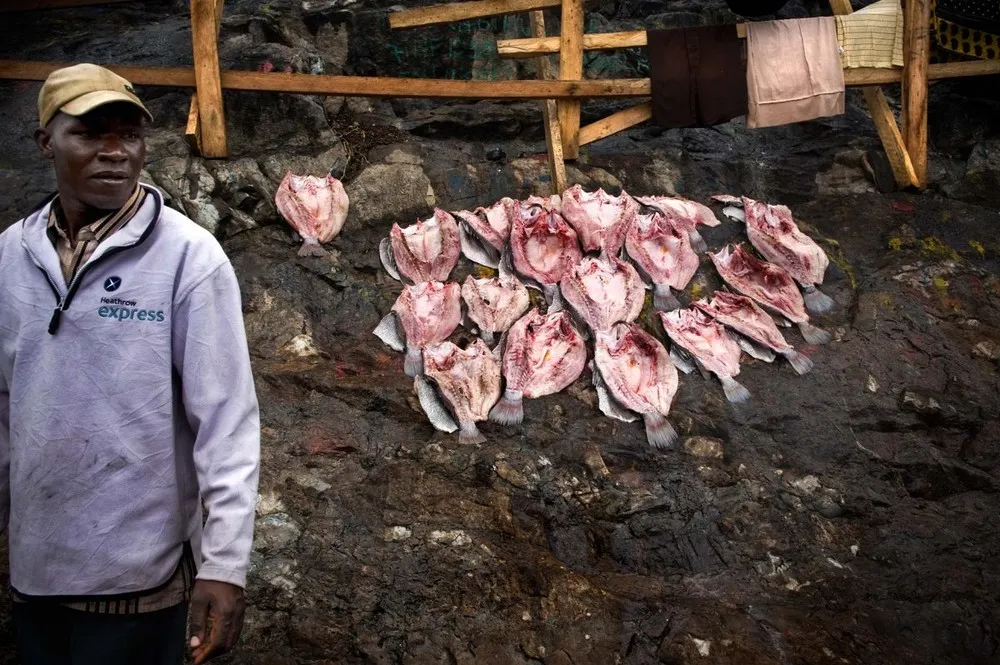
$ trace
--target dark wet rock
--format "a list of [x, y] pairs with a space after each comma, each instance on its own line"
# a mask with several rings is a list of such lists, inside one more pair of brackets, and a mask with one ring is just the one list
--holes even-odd
[[684, 452], [695, 457], [710, 459], [721, 459], [723, 456], [723, 442], [716, 438], [700, 436], [686, 438], [683, 443]]
[[216, 182], [202, 160], [196, 158], [166, 157], [150, 165], [150, 173], [155, 184], [167, 192], [174, 203], [183, 206], [183, 211], [193, 220], [201, 226], [213, 233], [218, 230], [221, 217], [219, 209], [214, 203], [212, 198], [216, 188]]

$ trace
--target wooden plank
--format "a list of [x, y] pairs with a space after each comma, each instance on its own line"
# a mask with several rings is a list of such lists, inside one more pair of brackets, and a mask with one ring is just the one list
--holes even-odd
[[133, 2], [136, 0], [2, 0], [0, 3], [0, 12], [9, 12], [42, 10], [89, 6], [108, 4], [114, 4], [126, 2]]
[[927, 151], [928, 147], [927, 126], [927, 112], [928, 108], [927, 91], [930, 45], [929, 23], [930, 19], [930, 7], [929, 0], [907, 0], [904, 10], [904, 44], [905, 62], [903, 70], [902, 91], [903, 138], [917, 177], [917, 187], [924, 188], [927, 182]]
[[[311, 75], [307, 74], [234, 70], [221, 72], [222, 88], [229, 90], [339, 96], [426, 98], [443, 99], [513, 99], [650, 97], [650, 79], [617, 79], [570, 81], [513, 80], [497, 81]], [[104, 64], [110, 69], [136, 85], [195, 88], [195, 76], [192, 68], [143, 67]], [[0, 60], [0, 80], [44, 81], [51, 72], [75, 63]], [[1000, 74], [1000, 61], [977, 60], [973, 61], [929, 65], [928, 76], [930, 80]], [[848, 86], [855, 87], [900, 83], [901, 69], [859, 69], [844, 71]]]
[[[199, 109], [197, 99], [197, 92], [192, 93], [187, 125], [185, 133], [185, 138], [191, 146], [193, 150], [199, 154], [203, 154], [201, 122], [200, 121]], [[215, 28], [216, 37], [217, 39], [221, 28], [221, 23], [224, 7], [224, 0], [215, 0]]]
[[399, 29], [447, 23], [477, 18], [503, 15], [559, 6], [562, 0], [476, 0], [468, 2], [451, 3], [398, 11], [389, 13], [389, 24], [391, 29]]
[[[501, 58], [525, 58], [560, 52], [560, 36], [539, 38], [525, 38], [497, 40], [497, 51]], [[639, 31], [587, 34], [583, 35], [583, 48], [585, 51], [647, 46], [647, 40], [646, 31]]]
[[580, 131], [580, 145], [584, 145], [601, 139], [651, 119], [652, 115], [652, 102], [645, 102], [622, 110], [584, 127]]
[[[552, 194], [561, 194], [567, 187], [566, 169], [562, 147], [561, 129], [559, 123], [557, 103], [553, 100], [547, 99], [542, 101], [543, 118], [544, 124], [548, 159], [552, 184]], [[540, 9], [529, 12], [529, 20], [532, 34], [536, 37], [545, 37], [546, 32], [543, 13]], [[536, 62], [539, 79], [546, 80], [554, 78], [552, 68], [547, 56], [540, 56]]]
[[[559, 79], [566, 81], [580, 81], [583, 77], [583, 50], [584, 16], [583, 0], [563, 0], [561, 7], [561, 29]], [[579, 137], [581, 104], [579, 100], [566, 100], [559, 103], [559, 118], [564, 154], [567, 159], [577, 159], [579, 151]]]
[[194, 55], [194, 70], [198, 97], [199, 119], [201, 130], [201, 156], [212, 158], [222, 158], [228, 154], [218, 55], [218, 44], [216, 12], [217, 12], [216, 0], [190, 0], [192, 28], [192, 40]]

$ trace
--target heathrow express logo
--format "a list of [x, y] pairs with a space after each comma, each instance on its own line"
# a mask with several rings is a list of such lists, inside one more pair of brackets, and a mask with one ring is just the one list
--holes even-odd
[[113, 292], [117, 290], [121, 285], [122, 281], [120, 277], [116, 276], [108, 277], [104, 283], [104, 287], [105, 291], [109, 292]]
[[[118, 298], [100, 297], [101, 305], [98, 309], [98, 314], [101, 318], [114, 319], [120, 322], [131, 321], [145, 321], [161, 323], [165, 321], [165, 312], [161, 310], [146, 309], [137, 307], [137, 302], [133, 300], [125, 300]], [[103, 287], [106, 292], [112, 293], [118, 290], [122, 285], [122, 279], [118, 276], [110, 276], [104, 282]]]

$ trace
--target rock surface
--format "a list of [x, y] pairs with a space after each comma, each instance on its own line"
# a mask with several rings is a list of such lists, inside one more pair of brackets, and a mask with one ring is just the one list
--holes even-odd
[[[587, 373], [560, 395], [527, 401], [523, 430], [481, 424], [489, 443], [464, 448], [426, 423], [402, 369], [402, 360], [370, 334], [400, 290], [379, 268], [376, 247], [394, 221], [406, 225], [435, 206], [466, 208], [549, 189], [537, 103], [353, 100], [350, 104], [297, 95], [225, 93], [232, 160], [215, 162], [191, 155], [182, 136], [189, 94], [168, 89], [141, 88], [156, 118], [147, 170], [175, 206], [216, 232], [239, 274], [262, 414], [263, 469], [245, 636], [227, 662], [278, 665], [297, 663], [583, 665], [677, 663], [840, 663], [964, 665], [994, 663], [1000, 650], [1000, 532], [1000, 387], [996, 363], [1000, 321], [997, 167], [999, 100], [986, 82], [938, 83], [931, 91], [932, 185], [927, 193], [876, 194], [859, 166], [860, 152], [877, 147], [877, 136], [854, 90], [844, 117], [750, 132], [739, 120], [713, 129], [669, 130], [641, 126], [586, 147], [571, 170], [574, 182], [643, 194], [676, 193], [701, 200], [721, 191], [786, 203], [832, 258], [824, 290], [843, 305], [817, 322], [836, 336], [827, 347], [806, 347], [795, 332], [787, 337], [815, 361], [813, 373], [797, 377], [786, 364], [745, 361], [739, 378], [754, 396], [742, 409], [728, 406], [716, 383], [684, 376], [671, 419], [683, 438], [677, 448], [660, 455], [647, 448], [641, 424], [623, 424], [598, 415]], [[224, 66], [414, 76], [513, 75], [510, 67], [490, 67], [483, 34], [525, 36], [526, 22], [516, 16], [390, 35], [381, 3], [236, 1], [228, 3], [221, 35]], [[162, 2], [11, 15], [0, 43], [3, 58], [190, 65], [186, 10]], [[326, 258], [296, 258], [297, 241], [273, 208], [273, 191], [287, 167], [344, 177], [352, 215]], [[52, 174], [31, 143], [38, 84], [4, 82], [0, 102], [8, 130], [0, 136], [0, 229], [22, 216], [53, 187]], [[722, 2], [632, 1], [593, 6], [590, 31], [735, 21]], [[632, 49], [587, 62], [600, 75], [643, 76], [641, 54]], [[708, 292], [720, 282], [705, 264], [683, 299]], [[725, 222], [702, 233], [713, 249], [742, 231]], [[0, 609], [0, 663], [11, 662], [9, 621]], [[818, 3], [789, 2], [783, 17], [819, 12]], [[615, 108], [613, 101], [586, 103], [585, 122]]]

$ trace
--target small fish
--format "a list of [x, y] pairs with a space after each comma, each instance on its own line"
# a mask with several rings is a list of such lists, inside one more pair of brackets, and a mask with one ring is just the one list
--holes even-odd
[[404, 333], [406, 354], [404, 368], [407, 376], [415, 377], [423, 373], [422, 349], [430, 345], [439, 343], [448, 338], [461, 321], [461, 287], [456, 283], [423, 282], [404, 287], [388, 316], [383, 319], [373, 333], [393, 349], [400, 350], [401, 342], [397, 326], [401, 326]]
[[426, 376], [435, 382], [441, 394], [449, 404], [458, 421], [459, 439], [460, 444], [481, 443], [487, 441], [477, 428], [476, 423], [487, 419], [491, 408], [500, 397], [500, 361], [481, 339], [477, 339], [464, 350], [447, 341], [425, 349]]
[[[435, 208], [433, 217], [426, 220], [419, 220], [414, 224], [404, 229], [394, 223], [390, 232], [391, 262], [383, 256], [383, 265], [391, 275], [394, 267], [398, 273], [415, 283], [434, 281], [442, 282], [446, 280], [456, 265], [461, 251], [461, 244], [459, 228], [453, 217], [448, 212]], [[384, 252], [380, 245], [380, 256]]]
[[298, 252], [298, 256], [324, 256], [328, 254], [321, 245], [331, 241], [341, 230], [347, 218], [349, 206], [349, 199], [341, 182], [329, 175], [324, 178], [307, 175], [303, 176], [295, 175], [288, 171], [279, 186], [275, 195], [275, 203], [278, 210], [284, 218], [303, 240], [303, 244]]
[[590, 193], [584, 191], [580, 185], [575, 185], [563, 193], [561, 200], [562, 215], [578, 234], [584, 251], [601, 251], [602, 256], [611, 257], [616, 256], [624, 243], [626, 231], [633, 221], [638, 208], [633, 198], [624, 191], [618, 196], [613, 196], [605, 192], [602, 188]]
[[655, 309], [667, 311], [680, 307], [680, 303], [671, 290], [683, 291], [698, 270], [699, 260], [690, 243], [689, 235], [676, 225], [671, 223], [669, 216], [656, 208], [649, 208], [649, 214], [640, 213], [626, 235], [625, 246], [629, 255], [640, 270], [653, 284]]
[[595, 331], [607, 331], [614, 323], [635, 321], [641, 312], [644, 296], [643, 284], [635, 267], [629, 263], [613, 257], [605, 259], [587, 255], [565, 276], [560, 284], [561, 293], [577, 314]]
[[493, 346], [494, 333], [503, 333], [529, 309], [530, 302], [527, 290], [515, 277], [507, 275], [493, 278], [476, 279], [469, 274], [462, 287], [462, 296], [467, 305], [469, 318], [477, 325], [481, 336], [488, 345]]
[[659, 312], [664, 329], [673, 342], [682, 347], [704, 367], [719, 378], [723, 386], [727, 399], [734, 403], [741, 403], [750, 399], [750, 392], [733, 378], [739, 374], [740, 347], [726, 332], [719, 323], [698, 309], [687, 308], [668, 312]]

